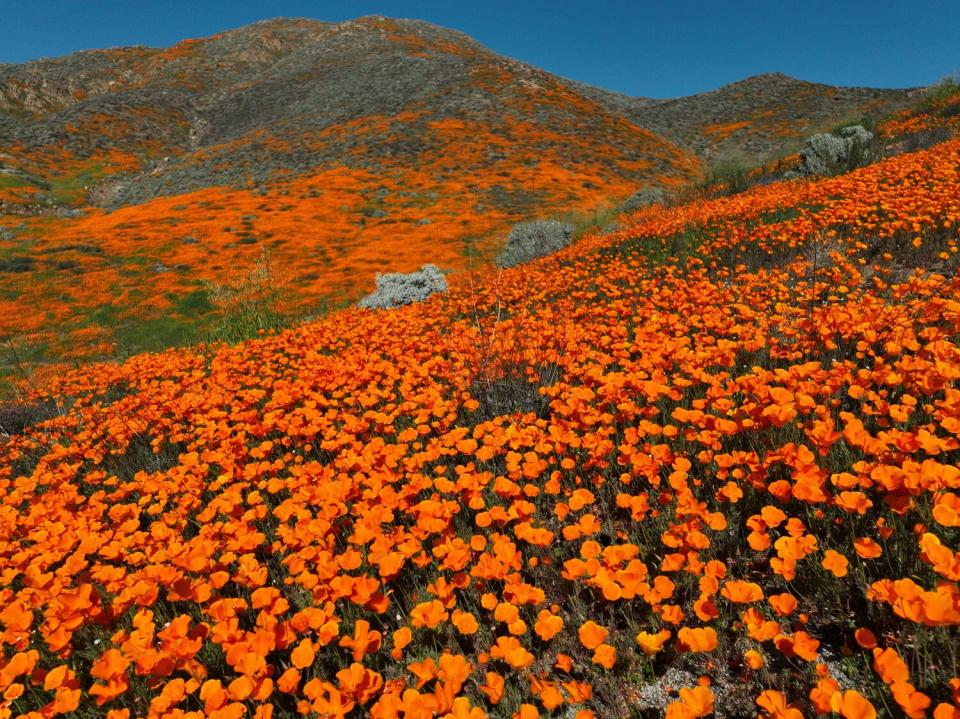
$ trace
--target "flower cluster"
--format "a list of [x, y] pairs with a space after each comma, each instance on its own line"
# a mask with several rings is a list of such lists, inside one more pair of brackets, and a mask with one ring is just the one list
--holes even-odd
[[0, 715], [137, 717], [451, 717], [628, 714], [651, 687], [668, 690], [666, 716], [688, 718], [743, 709], [769, 717], [960, 717], [957, 628], [960, 624], [960, 279], [960, 139], [834, 178], [774, 184], [733, 197], [637, 212], [616, 233], [589, 237], [550, 257], [494, 275], [455, 278], [450, 292], [417, 306], [382, 313], [356, 310], [240, 345], [173, 350], [61, 374], [42, 389], [66, 411], [4, 440], [0, 450]]

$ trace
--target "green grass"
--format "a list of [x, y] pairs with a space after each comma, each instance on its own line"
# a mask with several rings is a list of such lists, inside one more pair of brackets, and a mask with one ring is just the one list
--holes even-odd
[[29, 379], [30, 369], [49, 360], [49, 346], [45, 343], [27, 344], [15, 338], [7, 338], [0, 341], [0, 401], [8, 401], [17, 399], [20, 393], [19, 387], [24, 381]]
[[750, 172], [759, 165], [758, 161], [748, 158], [741, 150], [729, 150], [711, 161], [704, 185], [709, 188], [720, 189], [720, 195], [731, 195], [741, 193], [751, 186]]
[[[472, 267], [490, 265], [494, 263], [496, 255], [499, 250], [499, 243], [484, 241], [478, 238], [472, 237], [467, 237], [462, 240], [460, 244], [460, 253], [468, 262], [468, 267]], [[501, 244], [506, 236], [499, 239]]]
[[174, 312], [187, 317], [197, 317], [206, 315], [216, 310], [215, 306], [211, 301], [207, 289], [198, 289], [181, 296], [172, 295], [168, 294], [168, 298], [174, 303]]
[[27, 186], [33, 184], [28, 179], [21, 176], [3, 173], [4, 174], [0, 174], [0, 188], [10, 188]]
[[917, 113], [927, 112], [935, 110], [955, 96], [960, 94], [960, 84], [951, 78], [948, 78], [936, 85], [917, 106]]
[[608, 198], [607, 202], [590, 211], [582, 212], [570, 212], [554, 217], [559, 221], [573, 226], [573, 240], [575, 241], [588, 234], [608, 231], [615, 223], [618, 217], [622, 214], [619, 204]]
[[111, 329], [116, 344], [118, 356], [125, 357], [144, 352], [153, 352], [162, 350], [172, 346], [180, 346], [192, 344], [201, 339], [201, 334], [194, 322], [171, 316], [164, 316], [148, 319], [135, 319], [118, 324]]
[[86, 195], [86, 187], [93, 184], [108, 174], [103, 164], [99, 162], [95, 162], [83, 170], [75, 174], [63, 177], [49, 177], [50, 196], [60, 204], [79, 204]]
[[78, 323], [77, 328], [97, 326], [108, 331], [116, 345], [117, 357], [125, 357], [141, 352], [159, 351], [172, 346], [188, 345], [207, 339], [216, 308], [211, 302], [206, 289], [198, 289], [185, 294], [167, 293], [166, 297], [173, 306], [158, 317], [145, 318], [133, 316], [132, 308], [105, 305], [92, 310]]

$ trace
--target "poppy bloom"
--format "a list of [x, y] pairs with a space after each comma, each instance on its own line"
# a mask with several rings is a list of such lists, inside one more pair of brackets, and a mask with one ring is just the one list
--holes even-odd
[[579, 638], [583, 646], [591, 650], [595, 649], [609, 636], [609, 631], [591, 620], [581, 625], [578, 631]]
[[678, 633], [678, 638], [682, 646], [688, 651], [696, 653], [700, 653], [709, 652], [716, 648], [718, 644], [717, 634], [714, 627], [696, 628], [682, 627]]

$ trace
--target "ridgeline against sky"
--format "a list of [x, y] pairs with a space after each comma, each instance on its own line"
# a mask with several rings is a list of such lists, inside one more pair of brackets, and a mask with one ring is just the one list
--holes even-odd
[[29, 3], [8, 3], [0, 29], [0, 62], [18, 63], [44, 56], [58, 56], [82, 49], [127, 45], [168, 46], [188, 37], [201, 37], [270, 17], [308, 17], [334, 22], [369, 14], [422, 19], [467, 33], [494, 50], [566, 77], [637, 97], [673, 97], [705, 91], [748, 76], [766, 72], [780, 72], [808, 80], [843, 86], [908, 87], [927, 85], [960, 68], [960, 5], [952, 0], [923, 0], [907, 3], [891, 0], [878, 0], [866, 6], [860, 3], [747, 1], [733, 3], [685, 2], [587, 2], [535, 0], [521, 3], [499, 0], [483, 3], [441, 3], [394, 0], [386, 2], [343, 0], [278, 0], [269, 4], [239, 0], [211, 0], [202, 3], [180, 0], [158, 3], [131, 3], [120, 0], [79, 3], [68, 0], [41, 0]]

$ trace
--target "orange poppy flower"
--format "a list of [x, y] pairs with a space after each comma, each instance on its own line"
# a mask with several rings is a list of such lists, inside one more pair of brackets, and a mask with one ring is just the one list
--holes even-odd
[[866, 628], [861, 627], [855, 630], [854, 635], [855, 640], [859, 646], [865, 649], [872, 649], [878, 647], [877, 639], [873, 632]]
[[[685, 711], [680, 712], [676, 712], [678, 717], [704, 717], [713, 713], [714, 709], [714, 694], [707, 686], [699, 686], [694, 688], [684, 687], [679, 690], [679, 702]], [[670, 717], [670, 709], [668, 705], [667, 717]]]
[[531, 692], [538, 698], [540, 702], [547, 711], [552, 711], [565, 704], [565, 699], [562, 693], [554, 682], [545, 681], [535, 678], [531, 678]]
[[786, 593], [780, 593], [782, 594], [772, 595], [767, 598], [768, 602], [777, 614], [781, 616], [788, 616], [793, 613], [797, 605], [797, 600], [793, 595]]
[[408, 664], [407, 670], [417, 678], [417, 689], [421, 689], [424, 685], [437, 677], [439, 673], [439, 669], [434, 659], [429, 657], [421, 661]]
[[784, 694], [778, 691], [772, 690], [765, 690], [757, 697], [756, 702], [764, 711], [766, 717], [770, 719], [803, 719], [803, 715], [801, 711], [789, 705]]
[[403, 655], [403, 651], [408, 644], [412, 641], [412, 632], [409, 627], [402, 627], [393, 633], [393, 649], [390, 656], [398, 661]]
[[228, 693], [230, 698], [235, 701], [245, 701], [253, 692], [254, 684], [250, 677], [244, 675], [237, 678], [230, 682], [228, 689]]
[[847, 575], [848, 560], [842, 555], [834, 551], [829, 549], [825, 551], [821, 565], [835, 576], [839, 578]]
[[534, 705], [527, 703], [520, 704], [519, 710], [512, 715], [513, 719], [539, 719], [540, 714]]
[[451, 615], [451, 621], [457, 629], [460, 634], [467, 635], [471, 635], [476, 633], [479, 627], [476, 619], [472, 613], [466, 612], [459, 610], [454, 610]]
[[763, 667], [765, 663], [763, 656], [756, 650], [749, 650], [744, 653], [744, 661], [752, 670], [757, 670]]
[[669, 630], [664, 629], [654, 633], [648, 633], [644, 631], [639, 632], [636, 637], [636, 643], [644, 654], [648, 656], [652, 656], [660, 652], [665, 643], [669, 640], [672, 634]]
[[943, 526], [952, 527], [956, 527], [960, 526], [960, 496], [952, 492], [943, 492], [936, 497], [935, 503], [932, 512], [933, 519]]
[[502, 659], [515, 669], [522, 669], [532, 664], [535, 658], [533, 654], [526, 650], [520, 642], [514, 637], [501, 637], [497, 638], [496, 643], [490, 648], [490, 656]]
[[709, 652], [716, 648], [718, 643], [717, 636], [715, 629], [711, 627], [699, 628], [693, 628], [683, 627], [679, 631], [677, 636], [682, 646], [688, 651], [698, 653]]
[[296, 669], [303, 669], [312, 665], [315, 658], [315, 649], [313, 644], [310, 639], [305, 638], [295, 647], [290, 656], [291, 662]]
[[603, 643], [596, 647], [592, 659], [593, 663], [598, 665], [606, 669], [612, 669], [616, 661], [616, 649], [611, 645]]
[[830, 700], [831, 709], [834, 713], [838, 713], [846, 719], [876, 719], [876, 711], [872, 704], [856, 690], [849, 690], [842, 692], [837, 692], [833, 694]]
[[926, 711], [932, 702], [926, 694], [917, 690], [913, 685], [906, 681], [901, 681], [890, 684], [890, 690], [894, 699], [906, 715], [911, 719], [921, 719], [926, 716]]
[[381, 645], [382, 640], [382, 636], [380, 632], [375, 630], [371, 631], [369, 622], [362, 619], [358, 619], [355, 624], [354, 633], [354, 637], [343, 637], [340, 639], [339, 646], [351, 649], [354, 662], [360, 662], [366, 654], [378, 651]]
[[504, 690], [505, 682], [502, 676], [494, 672], [487, 672], [485, 676], [485, 684], [481, 686], [481, 690], [487, 698], [490, 703], [494, 705], [498, 704], [502, 699]]
[[891, 648], [882, 649], [874, 648], [873, 651], [874, 660], [873, 665], [876, 672], [886, 684], [892, 684], [902, 682], [906, 682], [909, 678], [909, 671], [907, 666], [895, 649]]
[[558, 634], [562, 629], [564, 625], [564, 621], [561, 617], [546, 610], [540, 610], [534, 629], [537, 635], [544, 641], [548, 641]]
[[750, 603], [760, 601], [763, 597], [763, 593], [759, 585], [755, 583], [738, 580], [730, 580], [725, 583], [721, 591], [721, 595], [735, 603]]
[[882, 548], [876, 541], [868, 537], [863, 537], [854, 540], [854, 548], [858, 556], [864, 559], [872, 559], [878, 557], [882, 554]]
[[942, 702], [935, 707], [933, 714], [933, 719], [960, 719], [960, 706], [953, 705]]
[[583, 646], [588, 649], [593, 650], [603, 643], [609, 634], [608, 630], [602, 626], [597, 624], [591, 620], [588, 621], [581, 625], [578, 631], [579, 638]]
[[449, 614], [442, 603], [435, 599], [430, 601], [421, 603], [417, 605], [411, 610], [410, 615], [411, 622], [414, 627], [422, 627], [431, 629], [435, 628], [449, 617]]

